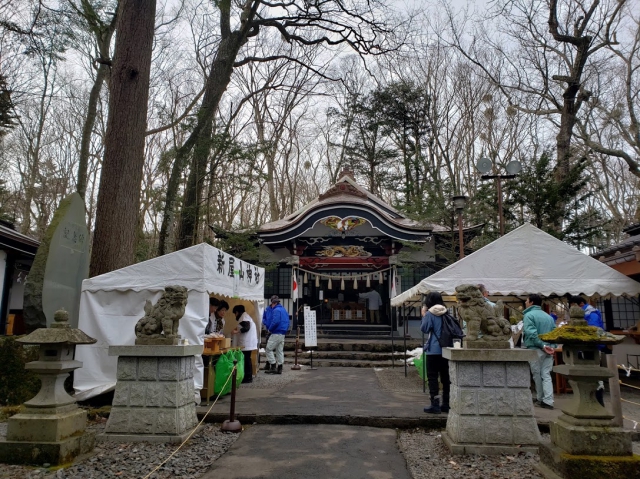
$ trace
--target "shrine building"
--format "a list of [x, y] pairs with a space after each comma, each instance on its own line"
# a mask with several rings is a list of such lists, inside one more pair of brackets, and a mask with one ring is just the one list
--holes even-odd
[[[257, 232], [261, 252], [261, 262], [278, 266], [267, 269], [265, 280], [265, 298], [278, 295], [295, 323], [305, 305], [315, 309], [318, 324], [326, 331], [388, 331], [392, 324], [389, 298], [415, 285], [423, 279], [449, 264], [457, 257], [458, 231], [438, 225], [420, 223], [410, 219], [382, 200], [356, 183], [351, 173], [347, 171], [342, 173], [338, 181], [325, 192], [304, 207], [282, 219], [262, 225]], [[369, 300], [361, 295], [370, 289], [378, 292], [382, 301], [379, 311], [380, 323], [370, 323]], [[479, 232], [483, 225], [464, 228], [465, 244]], [[293, 278], [297, 279], [297, 298], [292, 297]]]

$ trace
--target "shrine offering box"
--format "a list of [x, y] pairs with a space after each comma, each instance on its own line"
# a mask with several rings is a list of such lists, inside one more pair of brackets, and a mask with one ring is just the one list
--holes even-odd
[[227, 349], [231, 347], [231, 338], [223, 338], [222, 346], [220, 346], [224, 349]]

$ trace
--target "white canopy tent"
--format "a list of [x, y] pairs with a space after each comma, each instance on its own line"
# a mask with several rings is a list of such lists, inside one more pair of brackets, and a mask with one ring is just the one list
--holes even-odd
[[[76, 371], [74, 377], [75, 398], [84, 400], [110, 390], [115, 386], [117, 358], [108, 356], [109, 345], [133, 345], [135, 338], [135, 323], [144, 316], [144, 306], [147, 299], [155, 303], [160, 297], [166, 286], [177, 285], [186, 287], [188, 291], [188, 300], [185, 313], [179, 324], [179, 334], [191, 344], [203, 344], [204, 331], [209, 317], [209, 296], [227, 300], [230, 307], [225, 319], [225, 336], [229, 337], [237, 323], [231, 311], [235, 304], [243, 304], [255, 323], [260, 335], [262, 312], [264, 301], [264, 269], [247, 263], [207, 244], [203, 243], [198, 245], [98, 276], [83, 281], [80, 305], [79, 328], [98, 340], [96, 344], [77, 347], [76, 358], [83, 362], [83, 367]], [[203, 361], [199, 355], [196, 359], [197, 372], [193, 378], [196, 391], [203, 388]]]
[[566, 244], [530, 224], [527, 223], [442, 270], [422, 280], [418, 285], [392, 298], [391, 306], [399, 306], [404, 303], [419, 301], [423, 294], [434, 291], [447, 295], [455, 295], [455, 287], [462, 284], [483, 284], [492, 295], [513, 295], [518, 296], [535, 293], [545, 296], [572, 294], [583, 294], [587, 296], [637, 296], [640, 292], [640, 284], [621, 273]]

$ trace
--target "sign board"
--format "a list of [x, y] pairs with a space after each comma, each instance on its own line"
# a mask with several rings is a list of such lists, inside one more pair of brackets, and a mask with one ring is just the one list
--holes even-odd
[[316, 347], [317, 345], [316, 315], [316, 311], [312, 311], [309, 307], [304, 307], [304, 337], [305, 347]]

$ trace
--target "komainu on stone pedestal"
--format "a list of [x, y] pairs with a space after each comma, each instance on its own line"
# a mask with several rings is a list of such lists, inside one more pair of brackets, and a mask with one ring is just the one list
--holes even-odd
[[498, 342], [504, 348], [509, 348], [508, 341], [511, 336], [511, 327], [509, 322], [502, 317], [502, 303], [500, 302], [494, 307], [485, 300], [478, 287], [474, 285], [466, 284], [455, 287], [458, 303], [458, 314], [467, 324], [467, 335], [465, 339], [466, 346], [476, 348], [481, 345], [474, 345], [474, 342], [482, 342], [481, 347], [492, 348], [496, 347]]
[[138, 321], [135, 327], [136, 339], [134, 344], [149, 345], [177, 345], [179, 340], [178, 331], [179, 321], [184, 315], [187, 302], [188, 293], [186, 288], [182, 286], [166, 286], [165, 291], [154, 306], [148, 299], [144, 308], [145, 316]]

